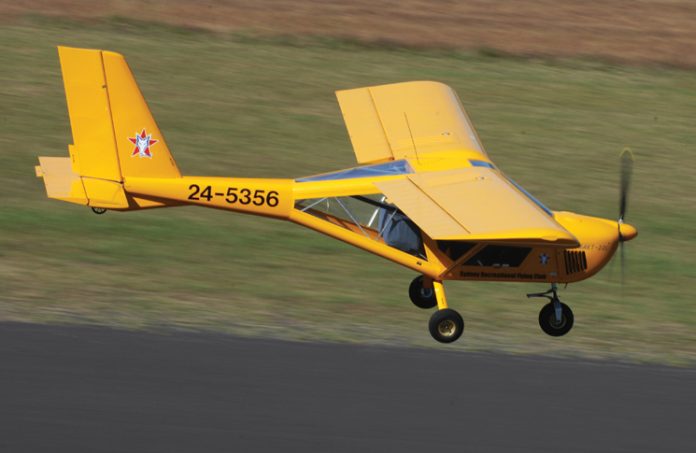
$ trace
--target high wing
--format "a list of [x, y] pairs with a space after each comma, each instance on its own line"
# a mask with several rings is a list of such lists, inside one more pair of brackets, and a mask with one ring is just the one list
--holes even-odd
[[358, 163], [363, 164], [408, 158], [417, 158], [424, 154], [435, 151], [470, 150], [486, 156], [483, 146], [455, 91], [445, 84], [429, 81], [417, 81], [337, 91], [336, 94]]
[[396, 205], [430, 237], [437, 240], [465, 240], [536, 243], [553, 246], [573, 247], [578, 245], [577, 239], [553, 219], [551, 212], [495, 169], [486, 167], [471, 167], [460, 169], [410, 174], [395, 180], [375, 182], [376, 186], [387, 196], [388, 201]]

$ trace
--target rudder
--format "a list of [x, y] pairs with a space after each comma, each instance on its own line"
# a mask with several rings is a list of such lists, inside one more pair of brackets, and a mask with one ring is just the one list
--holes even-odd
[[121, 170], [123, 176], [166, 178], [179, 178], [181, 175], [164, 139], [148, 107], [124, 57], [117, 53], [102, 50], [105, 77], [113, 124], [113, 128]]

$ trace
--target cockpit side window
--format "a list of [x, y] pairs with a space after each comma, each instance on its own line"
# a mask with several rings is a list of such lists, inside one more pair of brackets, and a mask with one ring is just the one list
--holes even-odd
[[382, 241], [386, 244], [399, 250], [420, 258], [426, 259], [425, 251], [420, 228], [394, 205], [387, 202], [383, 194], [359, 195], [344, 197], [327, 197], [319, 199], [303, 199], [296, 202], [295, 208], [338, 226], [345, 228], [373, 240]]
[[438, 248], [449, 257], [452, 261], [456, 261], [471, 250], [476, 244], [472, 242], [459, 241], [447, 240], [437, 241]]
[[416, 256], [425, 257], [421, 232], [417, 225], [404, 214], [400, 211], [395, 211], [391, 213], [384, 209], [380, 213], [379, 229], [383, 232], [382, 234], [386, 244], [405, 252]]
[[493, 267], [519, 267], [531, 251], [530, 247], [492, 245], [487, 245], [472, 257], [466, 261], [465, 265], [470, 266]]

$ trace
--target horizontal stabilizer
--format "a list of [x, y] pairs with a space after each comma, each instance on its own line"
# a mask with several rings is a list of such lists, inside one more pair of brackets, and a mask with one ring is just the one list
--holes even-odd
[[51, 198], [83, 205], [87, 205], [88, 201], [85, 192], [80, 176], [73, 172], [70, 158], [66, 157], [39, 157], [40, 165], [35, 167], [37, 177], [42, 177], [46, 188], [47, 196]]
[[117, 182], [102, 179], [87, 177], [82, 177], [73, 171], [71, 159], [67, 157], [39, 157], [40, 165], [35, 167], [37, 177], [43, 178], [48, 197], [77, 204], [110, 209], [127, 209], [131, 207], [122, 184]]

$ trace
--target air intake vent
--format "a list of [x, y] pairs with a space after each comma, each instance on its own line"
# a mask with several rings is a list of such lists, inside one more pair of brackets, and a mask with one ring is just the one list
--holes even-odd
[[566, 274], [571, 274], [587, 270], [587, 264], [586, 255], [584, 251], [568, 251], [564, 251], [564, 255]]

